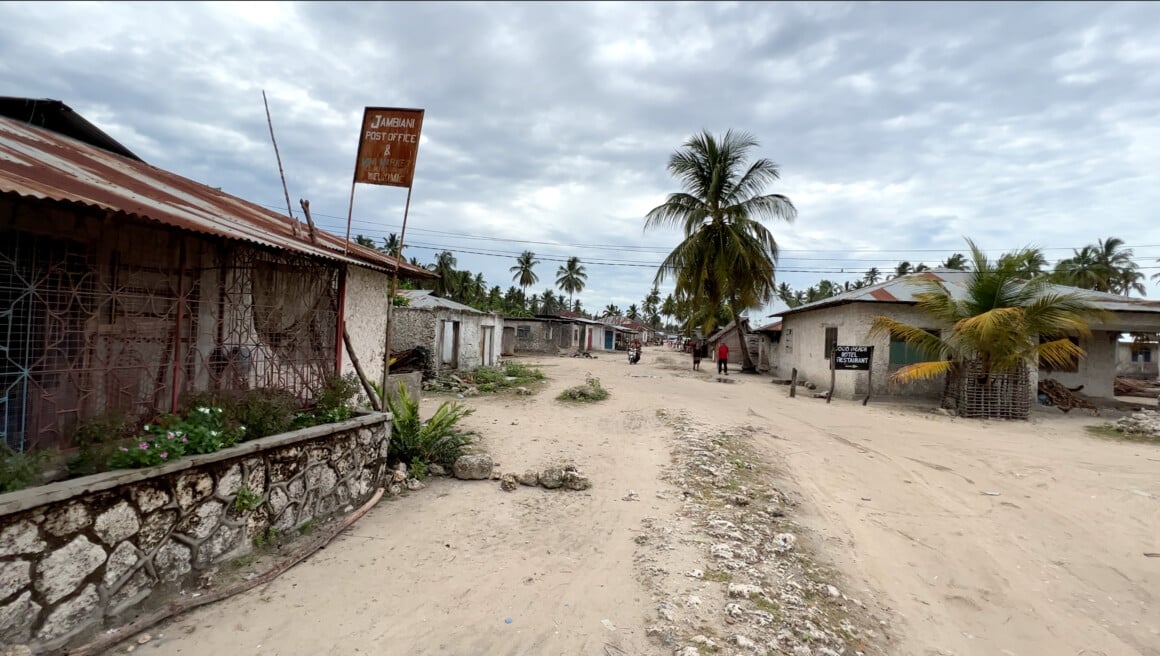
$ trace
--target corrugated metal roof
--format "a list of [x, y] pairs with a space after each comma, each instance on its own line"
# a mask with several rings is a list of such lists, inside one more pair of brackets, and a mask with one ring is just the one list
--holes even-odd
[[306, 227], [302, 226], [302, 237], [294, 237], [288, 218], [265, 208], [181, 176], [15, 120], [0, 117], [0, 191], [30, 198], [75, 203], [133, 216], [204, 234], [245, 241], [262, 246], [388, 271], [398, 264], [401, 276], [433, 279], [436, 274], [352, 242], [348, 254], [343, 254], [344, 239], [323, 231], [316, 231], [319, 243], [312, 243], [306, 235]]
[[409, 300], [409, 307], [421, 309], [443, 309], [452, 310], [477, 314], [487, 314], [487, 313], [466, 305], [447, 299], [432, 295], [432, 290], [400, 290], [399, 294], [405, 297]]
[[[967, 297], [967, 286], [973, 273], [965, 271], [937, 269], [933, 271], [899, 277], [851, 291], [832, 297], [786, 310], [775, 316], [786, 316], [812, 310], [855, 302], [876, 302], [913, 304], [918, 302], [917, 295], [927, 290], [920, 283], [923, 279], [941, 281], [956, 301]], [[1049, 289], [1056, 293], [1081, 293], [1098, 309], [1114, 312], [1137, 312], [1160, 313], [1160, 302], [1059, 285], [1050, 285]]]

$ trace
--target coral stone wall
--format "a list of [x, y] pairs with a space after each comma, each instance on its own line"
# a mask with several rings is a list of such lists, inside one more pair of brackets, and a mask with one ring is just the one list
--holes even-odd
[[250, 552], [255, 538], [271, 529], [284, 532], [363, 503], [385, 480], [390, 427], [388, 414], [378, 413], [335, 424], [319, 426], [256, 440], [209, 455], [190, 457], [151, 469], [114, 471], [0, 496], [0, 645], [29, 644], [36, 654], [58, 649], [95, 631], [129, 622], [136, 610], [159, 603], [199, 573]]

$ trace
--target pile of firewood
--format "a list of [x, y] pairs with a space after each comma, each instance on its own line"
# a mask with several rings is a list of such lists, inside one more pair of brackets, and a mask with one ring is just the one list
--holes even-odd
[[1151, 398], [1160, 398], [1160, 385], [1154, 382], [1129, 378], [1117, 377], [1114, 384], [1114, 393], [1118, 396], [1131, 396]]
[[1049, 405], [1053, 405], [1065, 413], [1074, 408], [1082, 408], [1090, 410], [1094, 416], [1098, 416], [1099, 410], [1093, 403], [1075, 394], [1067, 387], [1055, 380], [1046, 379], [1038, 382], [1038, 391], [1046, 397]]

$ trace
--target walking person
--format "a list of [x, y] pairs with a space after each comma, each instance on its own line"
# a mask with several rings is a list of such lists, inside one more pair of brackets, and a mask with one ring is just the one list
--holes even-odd
[[728, 365], [729, 347], [723, 340], [718, 347], [717, 352], [717, 362], [718, 374], [728, 375]]
[[693, 365], [693, 371], [699, 371], [699, 369], [703, 354], [703, 346], [699, 343], [694, 343], [692, 347]]

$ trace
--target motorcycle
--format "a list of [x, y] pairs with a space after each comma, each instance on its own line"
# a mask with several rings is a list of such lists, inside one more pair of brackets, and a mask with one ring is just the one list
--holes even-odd
[[639, 350], [635, 347], [629, 347], [627, 354], [629, 364], [635, 364], [639, 362], [640, 358], [640, 354]]

